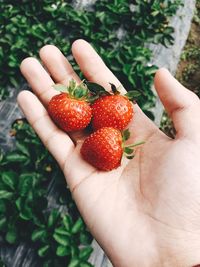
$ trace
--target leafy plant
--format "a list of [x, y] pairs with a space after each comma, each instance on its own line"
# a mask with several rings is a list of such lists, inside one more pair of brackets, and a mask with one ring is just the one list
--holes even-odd
[[[78, 213], [70, 194], [65, 185], [65, 180], [56, 163], [46, 150], [28, 123], [24, 120], [18, 120], [14, 123], [10, 134], [16, 138], [16, 148], [12, 151], [5, 153], [2, 152], [0, 156], [0, 234], [4, 242], [11, 244], [17, 244], [22, 241], [35, 244], [38, 250], [38, 254], [43, 260], [45, 266], [62, 266], [68, 264], [72, 266], [91, 266], [87, 261], [89, 256], [92, 251], [90, 244], [92, 239]], [[48, 210], [48, 205], [47, 198], [48, 186], [56, 176], [56, 188], [59, 195], [57, 202], [61, 205], [68, 205], [68, 214], [65, 214], [58, 209]], [[67, 237], [70, 242], [67, 247]]]
[[195, 73], [199, 68], [199, 66], [192, 63], [191, 63], [186, 66], [188, 67], [185, 67], [182, 74], [184, 81], [187, 81], [185, 82], [189, 81], [190, 77], [191, 79], [191, 75]]
[[[48, 183], [47, 171], [45, 165], [49, 165], [51, 160], [52, 160], [45, 149], [41, 154], [42, 147], [41, 144], [30, 126], [22, 120], [17, 120], [14, 124], [11, 132], [16, 138], [16, 149], [5, 154], [2, 151], [0, 158], [0, 169], [1, 167], [0, 177], [0, 233], [8, 243], [13, 244], [17, 242], [21, 239], [25, 238], [26, 233], [23, 230], [25, 226], [27, 230], [32, 231], [33, 224], [39, 224], [42, 217], [43, 209], [47, 208], [46, 192], [44, 189], [44, 185]], [[46, 164], [43, 165], [42, 160], [46, 159]], [[34, 158], [34, 162], [30, 160]], [[37, 206], [39, 202], [41, 206]]]
[[[185, 46], [182, 52], [180, 61], [177, 70], [176, 76], [179, 81], [187, 88], [191, 90], [197, 94], [200, 98], [199, 74], [200, 66], [200, 59], [199, 36], [198, 31], [199, 33], [200, 17], [200, 0], [196, 0], [196, 7], [195, 12], [192, 23], [190, 32]], [[172, 121], [169, 117], [166, 112], [165, 112], [162, 117], [160, 128], [168, 135], [173, 138], [175, 137], [176, 132]]]
[[198, 0], [196, 2], [196, 6], [195, 13], [193, 18], [193, 22], [197, 24], [198, 25], [200, 25], [200, 1]]
[[74, 223], [70, 216], [66, 214], [62, 214], [57, 210], [52, 210], [50, 214], [47, 218], [44, 224], [41, 224], [38, 228], [33, 231], [32, 236], [32, 241], [37, 243], [38, 247], [38, 255], [44, 259], [44, 266], [57, 266], [58, 262], [68, 266], [93, 266], [87, 262], [92, 251], [90, 244], [91, 240], [88, 237], [85, 226], [81, 218], [77, 219]]
[[199, 38], [198, 32], [198, 28], [200, 20], [200, 0], [196, 1], [196, 7], [195, 14], [193, 18], [190, 34], [189, 34], [187, 42], [182, 53], [177, 74], [177, 77], [184, 86], [190, 89], [195, 92], [199, 97], [200, 95], [199, 77], [200, 59]]
[[200, 50], [199, 46], [193, 45], [186, 45], [186, 46], [183, 51], [181, 55], [181, 60], [199, 60], [200, 62]]
[[[177, 9], [181, 4], [181, 0], [169, 0], [165, 1], [151, 0], [146, 1], [106, 0], [97, 1], [90, 9], [86, 10], [83, 8], [75, 9], [71, 2], [56, 1], [48, 0], [36, 3], [29, 0], [24, 0], [23, 4], [18, 4], [14, 1], [4, 1], [0, 5], [0, 20], [1, 24], [0, 33], [3, 37], [0, 41], [0, 65], [2, 70], [0, 77], [2, 81], [0, 94], [3, 98], [8, 91], [5, 89], [9, 86], [19, 87], [22, 80], [19, 71], [19, 65], [22, 59], [27, 56], [37, 56], [37, 52], [43, 44], [53, 43], [59, 47], [66, 55], [70, 55], [70, 45], [76, 38], [84, 38], [93, 44], [105, 61], [123, 84], [127, 90], [141, 90], [142, 94], [139, 103], [146, 112], [153, 106], [154, 98], [151, 88], [152, 80], [156, 67], [148, 64], [151, 58], [151, 51], [146, 47], [149, 42], [160, 43], [167, 46], [173, 43], [173, 39], [172, 34], [174, 30], [169, 24], [169, 18], [175, 14]], [[74, 69], [78, 70], [77, 65]]]
[[[18, 176], [17, 172], [11, 171], [2, 171], [0, 175], [0, 207], [1, 205], [0, 214], [0, 230], [5, 239], [8, 243], [12, 244], [16, 243], [19, 239], [19, 234], [21, 239], [25, 233], [23, 230], [24, 226], [28, 230], [32, 230], [32, 224], [40, 224], [40, 219], [42, 216], [42, 210], [47, 207], [47, 202], [45, 197], [44, 190], [41, 186], [41, 178], [39, 174], [31, 172], [22, 174]], [[40, 207], [38, 209], [38, 203], [40, 203]]]
[[0, 267], [6, 267], [6, 266], [2, 260], [0, 258]]

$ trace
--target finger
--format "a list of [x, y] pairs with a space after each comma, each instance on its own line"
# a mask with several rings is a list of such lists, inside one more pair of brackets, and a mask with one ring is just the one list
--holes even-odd
[[[48, 70], [50, 74], [53, 78], [56, 83], [60, 83], [66, 85], [68, 85], [69, 80], [73, 79], [77, 82], [79, 83], [81, 81], [78, 76], [73, 69], [71, 65], [66, 58], [61, 52], [58, 48], [52, 45], [45, 45], [40, 51], [40, 56], [43, 63]], [[80, 132], [69, 133], [70, 136], [75, 142], [80, 139], [85, 138], [86, 134], [82, 131], [78, 131]]]
[[180, 84], [169, 72], [168, 70], [162, 68], [156, 72], [154, 83], [157, 92], [165, 108], [171, 117], [173, 121], [178, 135], [185, 135], [196, 132], [195, 129], [200, 127], [200, 123], [199, 116], [200, 106], [198, 97], [193, 93]]
[[[101, 58], [89, 43], [83, 40], [78, 40], [73, 43], [72, 48], [72, 52], [73, 54], [75, 59], [87, 80], [97, 83], [101, 85], [106, 89], [110, 91], [111, 87], [109, 83], [113, 83], [117, 87], [118, 87], [122, 84], [120, 82], [105, 64]], [[123, 87], [121, 88], [122, 92], [123, 93], [127, 92], [126, 91]]]
[[[78, 64], [84, 75], [88, 80], [102, 85], [105, 89], [110, 90], [110, 83], [114, 83], [117, 87], [121, 85], [120, 81], [116, 78], [114, 74], [110, 71], [103, 61], [90, 44], [83, 40], [78, 40], [73, 43], [72, 48], [72, 52], [76, 61]], [[152, 132], [156, 131], [157, 127], [151, 122], [136, 104], [134, 106], [134, 118], [132, 123], [128, 127], [133, 134], [133, 139], [138, 136], [140, 139], [145, 138], [152, 134]], [[121, 92], [124, 93], [127, 91], [121, 86]]]
[[78, 76], [73, 69], [71, 65], [67, 59], [56, 46], [52, 45], [45, 45], [40, 51], [40, 57], [43, 63], [50, 73], [56, 83], [60, 83], [66, 85], [68, 85], [69, 80], [73, 79], [78, 82], [80, 82], [80, 80]]
[[[39, 61], [34, 58], [27, 58], [22, 61], [20, 68], [22, 73], [30, 85], [33, 91], [44, 105], [45, 106], [47, 106], [52, 97], [60, 93], [54, 89], [53, 88], [54, 82], [51, 78], [49, 74], [47, 72], [39, 62]], [[75, 142], [79, 139], [83, 138], [84, 136], [81, 131], [76, 133], [70, 134], [70, 136]]]
[[45, 108], [44, 107], [35, 95], [28, 91], [22, 91], [18, 96], [18, 102], [23, 112], [30, 124], [36, 132], [42, 141], [49, 151], [55, 158], [63, 170], [66, 160], [70, 156], [74, 149], [74, 145], [72, 141], [66, 133], [57, 128], [50, 118]]
[[39, 61], [34, 58], [29, 57], [29, 58], [24, 59], [21, 64], [20, 69], [23, 75], [30, 85], [33, 91], [38, 97], [42, 103], [46, 106], [50, 100], [53, 96], [60, 93], [53, 89], [54, 82], [51, 78], [49, 74], [47, 72], [42, 66], [39, 62]]

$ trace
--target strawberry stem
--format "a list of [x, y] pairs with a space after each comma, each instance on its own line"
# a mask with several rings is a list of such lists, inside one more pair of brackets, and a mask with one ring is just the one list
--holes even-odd
[[123, 140], [122, 144], [123, 154], [127, 157], [125, 158], [131, 159], [135, 156], [134, 151], [134, 149], [133, 148], [137, 146], [141, 145], [145, 143], [144, 141], [140, 141], [133, 144], [125, 145], [125, 141], [127, 141], [128, 140], [130, 136], [130, 132], [129, 129], [127, 129], [122, 132], [122, 140]]
[[131, 148], [141, 145], [145, 143], [145, 141], [141, 141], [139, 142], [125, 146]]

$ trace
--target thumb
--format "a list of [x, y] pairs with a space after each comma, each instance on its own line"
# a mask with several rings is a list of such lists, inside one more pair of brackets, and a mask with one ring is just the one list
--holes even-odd
[[167, 69], [162, 68], [157, 71], [155, 76], [154, 81], [155, 88], [165, 108], [172, 120], [174, 124], [178, 137], [189, 136], [196, 136], [199, 134], [200, 126], [200, 121], [199, 117], [200, 111], [200, 102], [198, 97], [194, 93], [187, 89], [176, 80], [170, 73]]

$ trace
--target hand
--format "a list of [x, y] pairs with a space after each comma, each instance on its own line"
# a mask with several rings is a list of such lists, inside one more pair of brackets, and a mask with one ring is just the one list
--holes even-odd
[[[100, 244], [116, 267], [143, 267], [172, 266], [187, 267], [200, 264], [200, 152], [200, 121], [199, 117], [200, 111], [200, 103], [197, 96], [185, 88], [173, 78], [167, 70], [159, 69], [155, 77], [155, 87], [164, 106], [173, 120], [177, 133], [175, 139], [171, 139], [159, 130], [144, 114], [136, 104], [135, 106], [134, 118], [129, 127], [131, 134], [130, 143], [143, 140], [145, 144], [137, 148], [136, 157], [132, 160], [123, 160], [121, 167], [110, 172], [100, 172], [85, 162], [81, 157], [79, 152], [81, 140], [85, 133], [74, 134], [70, 136], [58, 129], [49, 117], [45, 108], [52, 96], [57, 93], [52, 87], [55, 81], [66, 85], [71, 78], [79, 82], [81, 81], [67, 60], [55, 46], [47, 45], [40, 50], [40, 56], [45, 68], [34, 58], [26, 58], [21, 65], [21, 71], [31, 86], [35, 95], [28, 91], [21, 92], [18, 97], [19, 104], [28, 120], [48, 149], [59, 163], [63, 171], [75, 201], [85, 221], [93, 235]], [[117, 87], [120, 83], [89, 44], [82, 40], [77, 40], [72, 47], [73, 54], [86, 79], [100, 84], [106, 88], [110, 88], [109, 82], [114, 83]]]

